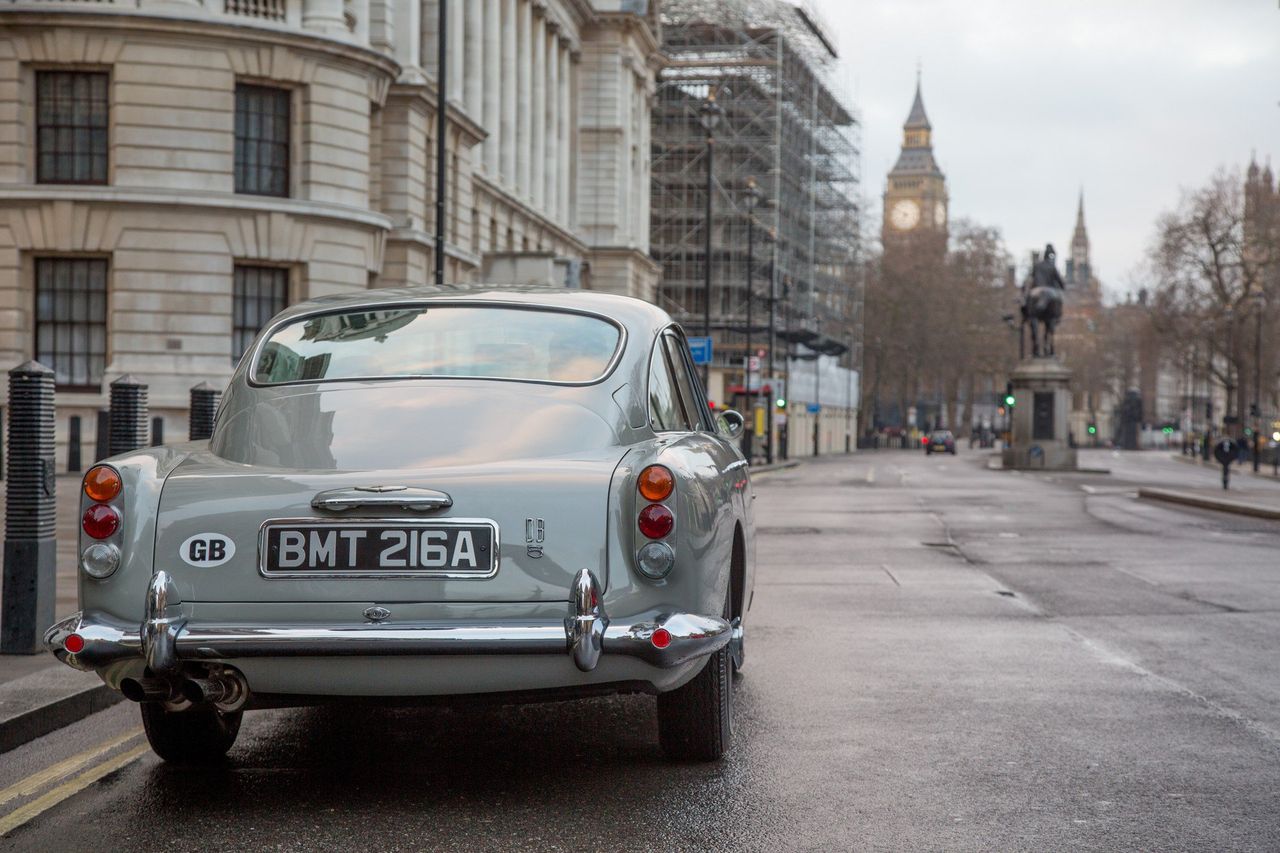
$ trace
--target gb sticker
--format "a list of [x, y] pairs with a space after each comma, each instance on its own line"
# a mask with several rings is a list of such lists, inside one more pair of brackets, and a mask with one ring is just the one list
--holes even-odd
[[199, 533], [188, 538], [180, 545], [180, 558], [189, 565], [200, 568], [207, 568], [219, 566], [227, 562], [234, 556], [235, 550], [234, 542], [224, 535], [216, 533]]

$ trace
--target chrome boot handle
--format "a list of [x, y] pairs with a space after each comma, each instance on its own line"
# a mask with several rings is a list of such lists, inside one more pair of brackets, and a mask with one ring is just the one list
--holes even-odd
[[450, 508], [453, 503], [452, 498], [444, 492], [428, 489], [403, 486], [359, 486], [323, 491], [315, 495], [311, 502], [312, 508], [334, 512], [343, 512], [357, 508], [374, 508], [378, 509], [397, 508], [422, 512]]

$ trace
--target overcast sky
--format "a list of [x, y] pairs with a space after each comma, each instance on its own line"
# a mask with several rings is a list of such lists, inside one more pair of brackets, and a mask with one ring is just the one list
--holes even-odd
[[1202, 184], [1220, 164], [1244, 168], [1253, 150], [1280, 168], [1280, 14], [1277, 0], [814, 0], [836, 35], [850, 89], [863, 116], [863, 182], [878, 229], [884, 178], [896, 158], [914, 90], [917, 58], [922, 63], [924, 100], [933, 127], [935, 154], [947, 178], [952, 218], [966, 217], [998, 228], [1021, 265], [1030, 250], [1052, 241], [1062, 260], [1068, 249], [1081, 184], [1095, 270], [1113, 296], [1131, 287], [1159, 214], [1177, 203], [1180, 188]]

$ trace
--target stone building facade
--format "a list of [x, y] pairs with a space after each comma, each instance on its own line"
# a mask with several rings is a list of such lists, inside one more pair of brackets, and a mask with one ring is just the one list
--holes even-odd
[[[128, 373], [149, 384], [153, 413], [165, 416], [167, 439], [185, 438], [187, 389], [202, 381], [224, 385], [238, 356], [267, 318], [289, 303], [333, 292], [430, 283], [434, 262], [437, 0], [17, 0], [0, 13], [0, 368], [37, 357], [58, 371], [59, 442], [71, 415], [82, 416], [84, 457], [92, 459], [93, 423], [113, 379]], [[653, 4], [635, 0], [443, 0], [448, 3], [446, 279], [582, 286], [653, 299], [659, 270], [648, 256], [649, 105], [660, 55]]]

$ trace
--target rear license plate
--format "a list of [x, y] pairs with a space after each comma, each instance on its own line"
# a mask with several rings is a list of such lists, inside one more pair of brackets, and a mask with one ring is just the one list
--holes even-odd
[[267, 577], [412, 577], [489, 578], [497, 573], [498, 530], [494, 522], [481, 520], [438, 520], [419, 522], [356, 520], [330, 523], [310, 523], [286, 520], [266, 522], [260, 537], [260, 572]]

